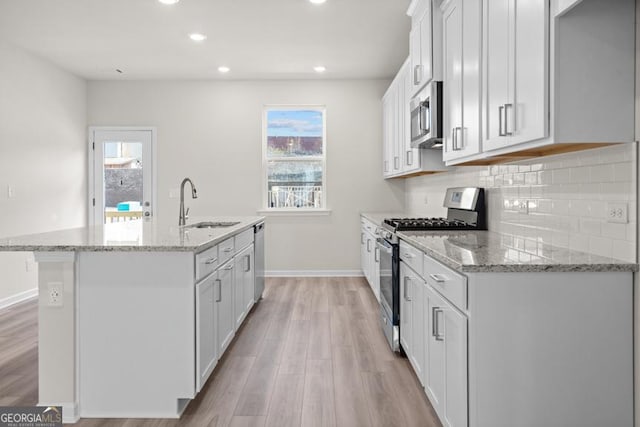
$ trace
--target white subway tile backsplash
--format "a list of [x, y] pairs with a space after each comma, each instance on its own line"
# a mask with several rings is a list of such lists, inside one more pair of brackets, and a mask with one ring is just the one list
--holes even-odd
[[[516, 164], [481, 167], [457, 167], [446, 173], [412, 178], [406, 181], [406, 202], [408, 213], [416, 215], [441, 216], [444, 212], [441, 203], [446, 188], [457, 186], [483, 186], [486, 190], [488, 217], [488, 229], [504, 233], [506, 238], [512, 239], [512, 247], [535, 254], [546, 244], [632, 261], [636, 259], [637, 212], [636, 205], [636, 144], [620, 144], [620, 145], [523, 161]], [[629, 210], [629, 224], [607, 223], [607, 204], [611, 202], [627, 202]], [[520, 213], [514, 205], [529, 200], [529, 214]], [[425, 196], [431, 202], [425, 206]]]

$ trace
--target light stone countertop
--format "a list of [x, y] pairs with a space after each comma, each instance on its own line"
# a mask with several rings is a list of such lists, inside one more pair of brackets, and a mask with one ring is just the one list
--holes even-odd
[[616, 271], [633, 272], [638, 271], [638, 265], [620, 260], [609, 258], [535, 242], [527, 241], [521, 237], [487, 231], [402, 231], [396, 233], [400, 239], [412, 245], [443, 264], [459, 272], [479, 273], [486, 272], [611, 272]]
[[375, 213], [367, 212], [362, 212], [360, 215], [365, 218], [372, 222], [377, 226], [381, 226], [384, 219], [389, 218], [404, 218], [409, 216], [405, 213], [399, 212], [373, 212]]
[[0, 251], [64, 252], [71, 251], [97, 252], [104, 251], [138, 251], [161, 252], [199, 252], [208, 248], [263, 221], [265, 217], [257, 216], [247, 216], [243, 217], [195, 217], [188, 220], [187, 225], [205, 221], [220, 222], [240, 222], [235, 226], [201, 229], [180, 227], [175, 224], [168, 224], [155, 220], [140, 220], [77, 228], [0, 239]]

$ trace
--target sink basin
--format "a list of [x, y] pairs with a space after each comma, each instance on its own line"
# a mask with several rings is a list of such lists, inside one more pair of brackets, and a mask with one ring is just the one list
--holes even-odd
[[187, 225], [186, 228], [200, 228], [198, 229], [207, 228], [213, 228], [230, 227], [238, 224], [241, 222], [198, 222], [200, 223], [196, 223], [189, 225]]

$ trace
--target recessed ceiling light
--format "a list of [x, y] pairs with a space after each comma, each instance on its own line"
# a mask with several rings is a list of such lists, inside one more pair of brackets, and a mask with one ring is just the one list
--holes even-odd
[[167, 5], [172, 5], [177, 3], [181, 0], [157, 0], [161, 3]]
[[190, 39], [194, 41], [199, 42], [206, 40], [207, 36], [203, 34], [197, 33], [193, 33], [189, 35]]
[[322, 66], [315, 66], [314, 69], [314, 71], [318, 73], [322, 73], [326, 71], [326, 67]]
[[217, 68], [220, 73], [226, 73], [230, 71], [230, 68], [226, 66], [221, 66]]
[[326, 0], [309, 0], [311, 3], [316, 4], [321, 4], [326, 2]]

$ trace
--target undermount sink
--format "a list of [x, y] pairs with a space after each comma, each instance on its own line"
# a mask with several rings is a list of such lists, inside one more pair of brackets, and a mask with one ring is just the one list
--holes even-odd
[[213, 228], [230, 227], [238, 224], [241, 222], [198, 222], [200, 223], [196, 223], [189, 225], [187, 225], [186, 228], [200, 228], [198, 229], [207, 228]]

